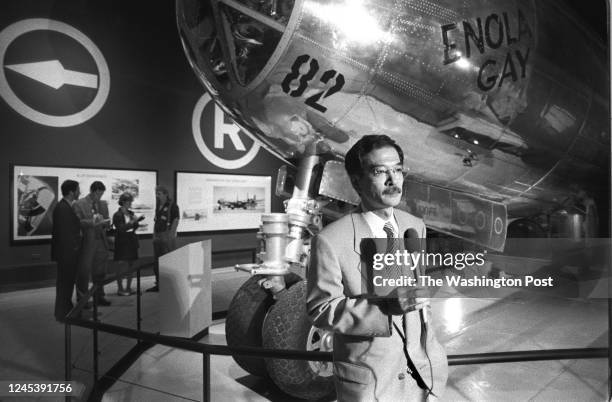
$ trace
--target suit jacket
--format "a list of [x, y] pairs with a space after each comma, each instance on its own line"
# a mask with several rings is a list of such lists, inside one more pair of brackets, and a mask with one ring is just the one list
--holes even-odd
[[51, 256], [53, 261], [63, 261], [75, 257], [78, 253], [81, 243], [81, 237], [80, 222], [71, 205], [63, 198], [56, 206], [52, 216], [53, 220], [51, 250]]
[[[334, 331], [334, 370], [338, 400], [362, 400], [399, 401], [410, 399], [409, 394], [415, 392], [415, 383], [407, 373], [408, 363], [404, 353], [404, 343], [399, 333], [393, 326], [392, 316], [386, 315], [374, 300], [365, 297], [363, 281], [368, 281], [367, 264], [362, 252], [362, 239], [374, 237], [363, 215], [358, 212], [349, 214], [324, 228], [313, 240], [311, 262], [308, 272], [308, 288], [307, 305], [308, 313], [316, 327]], [[436, 338], [431, 323], [430, 307], [423, 312], [429, 316], [425, 323], [417, 310], [404, 315], [406, 325], [402, 330], [407, 336], [406, 350], [418, 374], [430, 391], [439, 398], [444, 389], [448, 373], [446, 354]], [[421, 237], [425, 238], [425, 227], [421, 219], [396, 209], [394, 213], [401, 233], [410, 228], [415, 228]], [[401, 315], [394, 320], [402, 325]]]
[[[95, 248], [95, 242], [101, 240], [106, 248], [107, 250], [109, 247], [106, 230], [110, 228], [110, 223], [95, 226], [93, 218], [94, 210], [94, 200], [88, 195], [76, 201], [73, 205], [74, 210], [80, 221], [83, 237], [83, 249]], [[109, 218], [108, 204], [104, 201], [100, 200], [98, 203], [98, 213], [102, 215], [104, 219]]]

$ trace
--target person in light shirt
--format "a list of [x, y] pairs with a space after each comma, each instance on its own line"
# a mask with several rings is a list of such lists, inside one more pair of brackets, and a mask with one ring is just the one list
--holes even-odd
[[106, 231], [110, 228], [110, 221], [107, 202], [101, 199], [107, 187], [100, 181], [93, 181], [90, 186], [90, 194], [76, 201], [73, 206], [74, 210], [80, 221], [83, 235], [83, 242], [79, 259], [79, 266], [77, 276], [77, 295], [79, 300], [88, 292], [89, 277], [97, 287], [93, 297], [99, 306], [108, 306], [112, 303], [105, 298], [104, 286], [103, 284], [107, 270], [109, 253], [109, 245]]
[[363, 239], [381, 237], [392, 243], [410, 230], [425, 238], [425, 225], [421, 219], [395, 208], [401, 200], [403, 183], [403, 151], [392, 139], [384, 135], [367, 135], [360, 139], [346, 154], [345, 166], [353, 186], [362, 199], [358, 210], [343, 217], [327, 226], [313, 239], [311, 261], [308, 272], [307, 312], [314, 325], [322, 329], [333, 331], [334, 382], [339, 401], [417, 401], [434, 400], [443, 394], [448, 374], [446, 353], [435, 337], [431, 322], [429, 302], [417, 296], [415, 289], [397, 288], [394, 297], [380, 299], [364, 293], [363, 280], [368, 277], [366, 272], [368, 263], [362, 248]]
[[168, 189], [163, 186], [156, 186], [156, 196], [157, 202], [154, 227], [153, 243], [155, 263], [154, 261], [155, 285], [151, 288], [147, 289], [147, 292], [159, 292], [159, 258], [165, 254], [170, 252], [176, 249], [177, 231], [179, 220], [179, 207], [170, 197]]

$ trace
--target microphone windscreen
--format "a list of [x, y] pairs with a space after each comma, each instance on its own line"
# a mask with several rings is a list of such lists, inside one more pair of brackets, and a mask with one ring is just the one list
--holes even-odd
[[409, 239], [419, 238], [419, 236], [417, 230], [413, 228], [410, 228], [406, 230], [404, 234], [404, 238]]
[[418, 233], [416, 229], [412, 228], [408, 228], [404, 233], [404, 242], [405, 248], [408, 252], [412, 253], [413, 252], [417, 252], [421, 251], [421, 240]]

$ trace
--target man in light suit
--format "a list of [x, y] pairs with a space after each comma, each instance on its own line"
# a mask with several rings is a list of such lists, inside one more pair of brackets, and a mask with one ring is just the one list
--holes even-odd
[[73, 308], [72, 297], [76, 279], [78, 257], [81, 244], [80, 222], [71, 205], [78, 199], [80, 194], [78, 181], [66, 180], [61, 185], [62, 198], [53, 211], [53, 220], [51, 250], [52, 260], [57, 262], [56, 296], [55, 303], [55, 317], [57, 321], [64, 322], [66, 314]]
[[80, 221], [83, 237], [83, 243], [79, 259], [79, 266], [77, 276], [77, 297], [79, 301], [88, 290], [89, 277], [91, 276], [92, 282], [99, 285], [94, 295], [98, 305], [107, 306], [111, 304], [104, 296], [104, 291], [102, 283], [105, 277], [109, 253], [109, 246], [106, 231], [110, 226], [110, 221], [107, 203], [100, 200], [106, 189], [105, 185], [99, 181], [94, 181], [90, 186], [90, 194], [74, 203], [74, 210]]
[[334, 332], [334, 380], [339, 401], [424, 401], [439, 398], [444, 390], [448, 373], [446, 354], [436, 339], [431, 322], [429, 302], [419, 297], [414, 288], [398, 288], [393, 298], [375, 299], [363, 289], [371, 274], [371, 263], [366, 255], [363, 239], [380, 237], [389, 239], [401, 237], [409, 228], [420, 237], [425, 238], [425, 226], [421, 219], [394, 208], [400, 202], [403, 183], [403, 152], [393, 140], [383, 135], [370, 135], [362, 137], [347, 153], [345, 163], [352, 184], [361, 197], [360, 209], [327, 226], [313, 239], [311, 263], [308, 272], [308, 286], [307, 305], [308, 313], [315, 326]]

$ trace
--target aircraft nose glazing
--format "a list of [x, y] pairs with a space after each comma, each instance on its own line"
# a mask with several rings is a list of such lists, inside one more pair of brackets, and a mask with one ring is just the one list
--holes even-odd
[[234, 0], [179, 0], [177, 4], [180, 33], [190, 61], [205, 77], [221, 84], [221, 88], [231, 89], [234, 84], [246, 86], [261, 72], [279, 43], [293, 8], [293, 1], [284, 1], [270, 0], [266, 1]]

